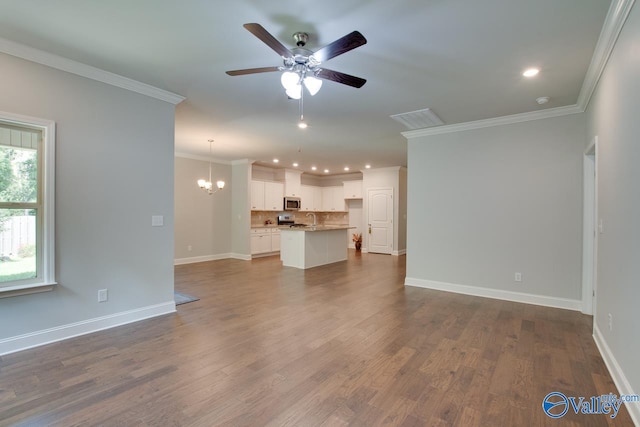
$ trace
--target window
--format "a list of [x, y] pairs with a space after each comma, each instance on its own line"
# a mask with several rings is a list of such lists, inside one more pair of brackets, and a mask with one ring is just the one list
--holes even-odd
[[10, 296], [51, 290], [54, 284], [53, 224], [53, 192], [54, 126], [52, 122], [15, 116], [0, 112], [0, 297]]

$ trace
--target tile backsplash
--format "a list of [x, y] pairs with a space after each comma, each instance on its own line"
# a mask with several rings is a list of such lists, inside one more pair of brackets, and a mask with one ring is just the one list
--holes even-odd
[[[336, 225], [349, 224], [349, 214], [346, 212], [316, 212], [317, 224], [322, 225]], [[277, 225], [277, 216], [282, 212], [266, 211], [251, 211], [251, 226], [254, 227], [264, 225], [271, 221], [271, 224]], [[311, 216], [306, 216], [307, 212], [286, 212], [292, 214], [296, 223], [312, 224], [313, 220]]]

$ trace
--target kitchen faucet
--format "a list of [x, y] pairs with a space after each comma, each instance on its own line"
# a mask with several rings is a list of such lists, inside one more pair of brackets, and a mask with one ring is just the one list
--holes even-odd
[[313, 224], [311, 225], [315, 226], [317, 225], [316, 222], [316, 214], [311, 212], [310, 212], [305, 215], [307, 216], [312, 216], [313, 218]]

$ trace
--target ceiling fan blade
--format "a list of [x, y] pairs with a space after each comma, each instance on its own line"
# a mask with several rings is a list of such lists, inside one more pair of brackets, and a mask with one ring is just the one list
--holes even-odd
[[316, 51], [312, 56], [321, 63], [354, 49], [367, 43], [367, 41], [361, 33], [357, 31], [353, 31], [353, 32]]
[[279, 71], [279, 67], [262, 67], [260, 68], [256, 68], [236, 70], [226, 71], [226, 74], [233, 76], [261, 73]]
[[366, 83], [366, 79], [363, 79], [358, 77], [335, 71], [326, 69], [322, 69], [317, 73], [317, 77], [328, 80], [358, 88], [362, 87]]
[[287, 58], [293, 57], [293, 55], [289, 49], [288, 49], [274, 37], [263, 27], [259, 24], [255, 23], [248, 23], [243, 25], [246, 29], [272, 49], [282, 57]]

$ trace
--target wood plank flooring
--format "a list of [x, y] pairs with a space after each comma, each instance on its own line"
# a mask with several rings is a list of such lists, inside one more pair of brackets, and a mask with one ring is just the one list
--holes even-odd
[[580, 313], [403, 286], [406, 258], [350, 252], [348, 261], [304, 271], [282, 267], [276, 256], [249, 261], [223, 260], [176, 267], [176, 290], [200, 297], [199, 301], [179, 306], [176, 313], [1, 357], [0, 362], [0, 425], [5, 426], [392, 426], [628, 426], [632, 424], [624, 406], [614, 420], [605, 415], [575, 415], [571, 411], [562, 419], [552, 420], [542, 412], [541, 401], [548, 392], [559, 391], [571, 396], [594, 396], [617, 392], [591, 337], [591, 318]]

